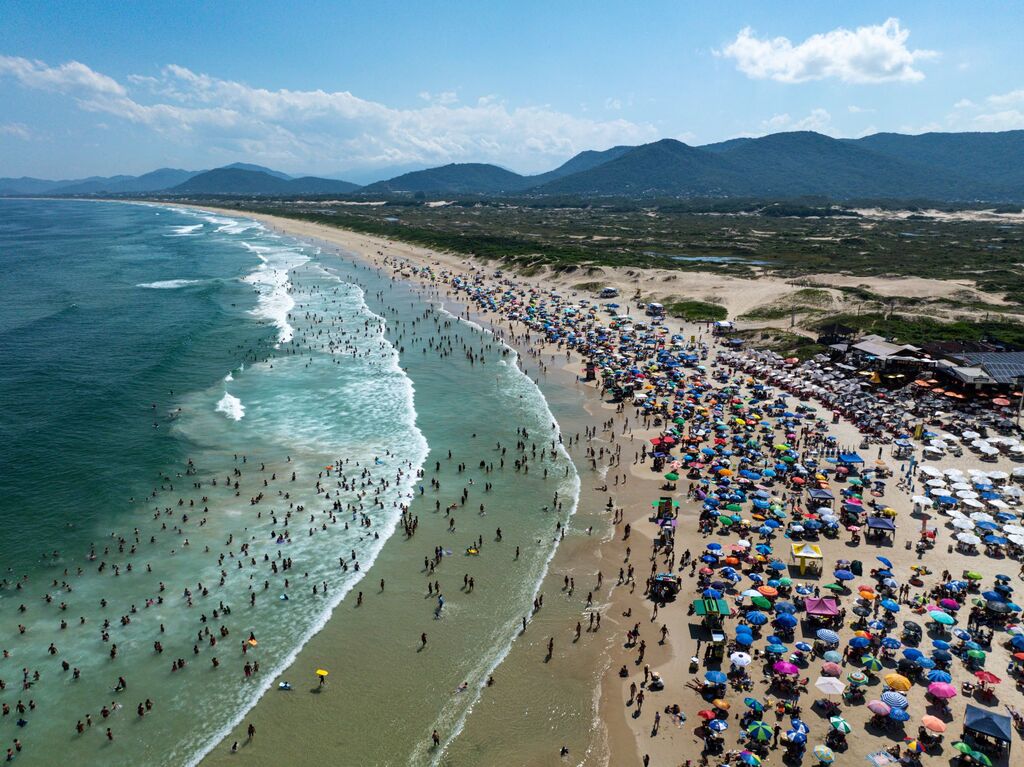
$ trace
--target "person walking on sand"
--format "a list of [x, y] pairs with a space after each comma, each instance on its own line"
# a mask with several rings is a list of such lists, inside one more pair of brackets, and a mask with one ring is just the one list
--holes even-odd
[[435, 729], [432, 734], [432, 738], [433, 748], [437, 749], [440, 745], [440, 736], [437, 730]]

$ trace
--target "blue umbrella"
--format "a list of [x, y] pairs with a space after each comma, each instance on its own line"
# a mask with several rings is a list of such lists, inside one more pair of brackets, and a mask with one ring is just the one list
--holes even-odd
[[798, 621], [792, 614], [780, 614], [775, 621], [776, 625], [786, 628], [792, 628], [798, 625]]
[[882, 608], [890, 612], [900, 612], [900, 605], [892, 599], [883, 599], [880, 604]]
[[901, 641], [893, 637], [885, 637], [881, 642], [882, 647], [889, 649], [898, 649], [901, 645]]
[[789, 742], [796, 744], [804, 744], [807, 740], [807, 734], [796, 730], [789, 730], [786, 734]]
[[707, 726], [712, 730], [716, 732], [721, 732], [727, 730], [729, 725], [725, 720], [719, 719], [714, 719], [709, 722]]
[[981, 594], [983, 598], [989, 601], [1007, 601], [1005, 595], [999, 592], [989, 590], [991, 591], [986, 591]]
[[795, 613], [797, 609], [795, 605], [789, 602], [780, 601], [782, 602], [776, 602], [774, 606], [776, 613], [783, 614], [790, 614]]
[[915, 648], [908, 648], [903, 651], [903, 656], [910, 660], [916, 660], [923, 657], [923, 653], [919, 650]]
[[713, 551], [719, 551], [722, 549], [722, 545], [716, 542], [707, 544], [706, 549]]
[[933, 640], [932, 644], [936, 649], [943, 650], [948, 650], [950, 647], [949, 643], [944, 640]]
[[765, 544], [759, 544], [753, 548], [759, 553], [766, 555], [772, 553], [772, 546]]
[[810, 644], [801, 641], [795, 644], [796, 649], [802, 652], [811, 652], [813, 648]]
[[791, 718], [791, 730], [805, 735], [810, 733], [810, 729], [807, 724], [798, 718]]
[[930, 669], [935, 668], [936, 662], [930, 658], [926, 657], [920, 657], [915, 660], [915, 663], [924, 669]]
[[735, 629], [737, 634], [745, 633], [750, 634], [752, 633], [752, 629], [748, 626], [744, 624], [738, 624]]
[[816, 634], [817, 638], [821, 641], [831, 644], [835, 644], [839, 642], [839, 637], [837, 633], [828, 629], [819, 629]]
[[872, 620], [867, 624], [870, 629], [877, 630], [881, 630], [886, 629], [887, 625], [883, 621], [877, 620]]
[[769, 653], [781, 655], [787, 652], [787, 648], [781, 644], [774, 643], [770, 644], [766, 647], [766, 651]]
[[844, 581], [849, 581], [854, 579], [855, 577], [853, 573], [847, 570], [837, 570], [834, 572], [834, 576], [837, 580]]
[[889, 714], [889, 718], [897, 722], [906, 722], [911, 718], [910, 714], [904, 709], [900, 708], [892, 708]]
[[949, 651], [943, 650], [935, 650], [931, 655], [932, 659], [936, 661], [943, 662], [947, 662], [952, 660], [953, 656]]
[[705, 673], [705, 680], [710, 683], [718, 685], [727, 683], [728, 679], [727, 675], [720, 671], [712, 670]]
[[753, 644], [753, 637], [749, 634], [737, 633], [734, 639], [735, 643], [740, 646], [744, 647], [748, 647]]
[[881, 556], [877, 556], [876, 559], [888, 568], [890, 569], [894, 566], [891, 561], [885, 557]]
[[865, 637], [855, 636], [849, 641], [849, 645], [857, 649], [864, 649], [870, 645], [870, 640]]
[[824, 653], [822, 657], [825, 662], [838, 663], [842, 662], [842, 655], [838, 651], [832, 650]]
[[720, 599], [722, 596], [722, 592], [716, 589], [712, 588], [708, 588], [703, 591], [702, 594], [703, 597], [709, 599]]
[[882, 693], [881, 698], [882, 702], [894, 708], [908, 708], [909, 702], [904, 694], [891, 690]]
[[936, 682], [950, 683], [952, 679], [951, 675], [947, 672], [942, 670], [932, 670], [928, 672], [927, 677], [928, 681], [933, 683]]
[[964, 644], [966, 649], [971, 650], [981, 650], [982, 646], [978, 643], [974, 641], [969, 641]]
[[701, 557], [701, 561], [708, 564], [714, 563], [718, 561], [718, 558], [715, 556], [710, 554], [706, 554]]
[[758, 626], [766, 624], [768, 621], [768, 616], [759, 611], [751, 611], [745, 615], [747, 621], [752, 625]]
[[774, 560], [768, 564], [768, 568], [773, 570], [780, 571], [785, 570], [787, 566], [782, 562], [778, 560]]

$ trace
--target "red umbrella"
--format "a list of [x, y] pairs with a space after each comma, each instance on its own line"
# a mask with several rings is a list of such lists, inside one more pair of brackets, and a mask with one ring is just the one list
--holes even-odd
[[702, 710], [698, 712], [698, 716], [703, 719], [707, 720], [711, 720], [716, 718], [716, 713], [710, 710]]
[[1001, 682], [1001, 678], [986, 670], [980, 670], [975, 672], [975, 676], [982, 682], [988, 684], [998, 684]]

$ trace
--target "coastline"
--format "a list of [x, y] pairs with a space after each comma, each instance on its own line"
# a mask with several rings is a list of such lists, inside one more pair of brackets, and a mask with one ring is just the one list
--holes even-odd
[[[636, 734], [622, 706], [618, 682], [606, 683], [609, 668], [622, 662], [627, 652], [612, 638], [626, 628], [631, 596], [627, 589], [609, 590], [606, 582], [604, 595], [595, 589], [595, 603], [600, 605], [605, 621], [600, 634], [594, 633], [589, 649], [555, 656], [558, 663], [544, 666], [537, 682], [555, 685], [573, 683], [590, 689], [590, 718], [586, 733], [549, 732], [545, 745], [536, 749], [536, 760], [523, 763], [540, 765], [565, 762], [553, 757], [563, 743], [570, 742], [570, 764], [599, 766], [640, 761], [641, 753]], [[270, 215], [209, 206], [179, 206], [257, 220], [268, 228], [303, 240], [338, 247], [367, 264], [383, 268], [382, 255], [414, 265], [462, 271], [487, 267], [468, 258], [340, 229]], [[621, 546], [603, 503], [609, 495], [597, 491], [598, 474], [589, 468], [579, 447], [570, 451], [581, 477], [580, 509], [589, 508], [589, 513], [578, 513], [577, 527], [605, 525], [598, 535], [580, 536], [564, 541], [555, 551], [539, 589], [549, 594], [562, 588], [558, 580], [570, 572], [574, 578], [593, 578], [595, 568], [615, 572]], [[576, 381], [577, 361], [566, 367], [549, 366], [546, 373], [538, 373], [530, 354], [543, 353], [543, 347], [520, 344], [508, 337], [509, 326], [503, 319], [476, 312], [459, 300], [443, 296], [445, 308], [502, 336], [502, 341], [515, 349], [547, 399], [560, 390], [578, 401], [557, 413], [564, 434], [579, 432], [600, 420], [612, 419], [621, 431], [621, 419], [611, 406], [604, 403], [595, 388]], [[442, 764], [459, 764], [464, 748], [478, 764], [482, 755], [470, 743], [479, 728], [484, 739], [488, 726], [476, 720], [507, 721], [508, 715], [522, 715], [522, 702], [512, 695], [482, 697], [469, 716], [461, 737], [448, 744]], [[615, 505], [633, 527], [647, 516], [644, 506], [658, 487], [650, 472], [632, 466], [628, 473], [633, 484], [614, 488]], [[543, 654], [544, 638], [535, 630], [516, 637], [501, 664], [516, 667], [517, 675], [537, 665], [535, 659]], [[214, 747], [200, 763], [220, 764], [223, 747]], [[255, 715], [274, 699], [264, 694], [249, 712]], [[319, 634], [329, 636], [332, 623], [341, 619], [335, 611]], [[631, 435], [637, 446], [651, 434], [638, 432]], [[688, 330], [678, 321], [670, 321], [674, 332]], [[423, 283], [406, 271], [401, 278], [413, 283]], [[566, 611], [560, 622], [572, 619], [573, 612]], [[572, 624], [550, 629], [565, 632]], [[240, 734], [230, 732], [221, 744]], [[302, 663], [301, 650], [292, 665]], [[523, 283], [534, 282], [529, 278], [516, 278]]]

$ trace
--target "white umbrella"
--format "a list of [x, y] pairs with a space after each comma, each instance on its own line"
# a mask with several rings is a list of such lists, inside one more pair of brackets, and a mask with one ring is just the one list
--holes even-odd
[[976, 522], [991, 522], [995, 520], [992, 515], [986, 512], [975, 512], [970, 514], [970, 518]]
[[944, 470], [944, 474], [951, 479], [962, 477], [964, 473], [961, 469], [955, 467]]
[[752, 658], [749, 654], [742, 652], [735, 652], [730, 655], [730, 662], [739, 667], [743, 668], [748, 666], [752, 662]]
[[1015, 478], [1024, 478], [1024, 467], [1013, 468], [1012, 473]]
[[1008, 479], [1009, 475], [1005, 471], [997, 470], [988, 473], [988, 477], [995, 480], [1002, 481]]
[[965, 491], [969, 491], [973, 488], [969, 483], [963, 482], [957, 482], [951, 485], [952, 490]]
[[933, 478], [942, 476], [942, 472], [936, 468], [932, 466], [928, 465], [922, 465], [920, 468], [921, 473], [925, 474]]
[[829, 677], [820, 677], [815, 683], [815, 687], [824, 694], [828, 696], [834, 696], [841, 695], [845, 690], [846, 684], [837, 678]]
[[1003, 532], [1009, 535], [1024, 535], [1024, 526], [1014, 523], [1010, 523], [1003, 526]]
[[961, 436], [965, 439], [975, 439], [980, 437], [980, 435], [977, 431], [964, 431]]
[[993, 499], [986, 502], [993, 507], [1001, 510], [1009, 508], [1009, 505], [1003, 501], [999, 499]]
[[938, 488], [945, 488], [945, 482], [940, 479], [930, 479], [926, 483], [929, 487]]
[[961, 533], [956, 536], [958, 540], [966, 544], [971, 545], [975, 545], [979, 544], [982, 540], [978, 536], [971, 533]]
[[972, 508], [984, 508], [983, 504], [979, 501], [972, 498], [962, 500], [963, 505], [968, 506]]
[[953, 523], [952, 523], [955, 528], [962, 530], [971, 530], [975, 528], [975, 523], [968, 519], [955, 519]]
[[1020, 546], [1024, 546], [1024, 535], [1015, 534], [1007, 536], [1008, 540], [1016, 545]]
[[970, 490], [960, 490], [956, 492], [956, 497], [963, 499], [976, 499], [980, 496], [978, 493]]
[[924, 496], [917, 495], [912, 498], [913, 503], [917, 504], [932, 505], [933, 501], [931, 498]]

